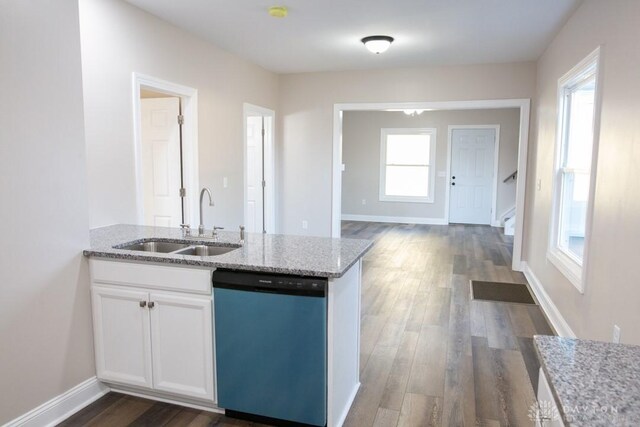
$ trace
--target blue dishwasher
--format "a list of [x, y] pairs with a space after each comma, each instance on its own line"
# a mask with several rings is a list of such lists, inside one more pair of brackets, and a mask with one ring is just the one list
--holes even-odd
[[216, 270], [213, 275], [218, 406], [225, 409], [228, 416], [284, 425], [298, 424], [316, 426], [326, 426], [327, 375], [326, 348], [327, 301], [326, 297], [327, 281], [323, 279]]

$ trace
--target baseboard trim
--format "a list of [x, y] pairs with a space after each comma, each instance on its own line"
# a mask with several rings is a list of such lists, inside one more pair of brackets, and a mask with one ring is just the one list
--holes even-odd
[[340, 219], [347, 221], [373, 222], [390, 223], [410, 224], [433, 225], [447, 225], [448, 221], [444, 218], [409, 217], [387, 216], [366, 215], [348, 214], [342, 214]]
[[544, 313], [554, 329], [559, 336], [570, 338], [576, 338], [575, 334], [567, 322], [542, 285], [527, 263], [523, 261], [521, 265], [523, 268], [523, 272], [530, 285], [530, 286]]
[[5, 427], [31, 427], [54, 426], [69, 417], [96, 400], [103, 396], [110, 391], [109, 387], [103, 384], [94, 376], [81, 383], [17, 418], [5, 424]]
[[195, 401], [187, 400], [179, 400], [149, 391], [148, 392], [113, 384], [110, 385], [110, 390], [114, 392], [120, 393], [143, 398], [155, 401], [159, 401], [185, 407], [217, 413], [224, 413], [224, 409], [219, 408], [213, 404], [208, 405], [204, 403], [199, 403]]

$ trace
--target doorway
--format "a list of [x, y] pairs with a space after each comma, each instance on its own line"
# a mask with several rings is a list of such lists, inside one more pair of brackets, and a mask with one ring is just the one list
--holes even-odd
[[151, 226], [177, 227], [181, 224], [196, 224], [198, 187], [197, 142], [197, 93], [195, 89], [179, 85], [152, 77], [134, 73], [133, 78], [134, 134], [136, 161], [136, 198], [139, 224]]
[[448, 223], [491, 225], [496, 207], [496, 196], [499, 143], [498, 137], [499, 131], [499, 126], [484, 126], [480, 127], [462, 126], [450, 126], [449, 131], [449, 189], [449, 202]]
[[244, 222], [248, 232], [274, 233], [275, 224], [274, 203], [275, 193], [274, 164], [274, 126], [275, 114], [273, 110], [249, 104], [244, 104], [244, 151], [245, 155], [244, 194]]
[[[517, 172], [519, 178], [516, 183], [516, 201], [513, 219], [515, 223], [512, 266], [513, 270], [522, 271], [523, 236], [524, 224], [523, 218], [525, 199], [528, 140], [530, 107], [531, 99], [501, 99], [493, 100], [450, 101], [434, 102], [400, 102], [378, 103], [344, 103], [334, 104], [333, 119], [333, 149], [332, 174], [331, 235], [334, 239], [341, 236], [342, 175], [344, 168], [342, 155], [343, 115], [344, 111], [420, 111], [518, 108], [520, 115], [519, 126], [517, 138], [518, 143], [517, 160]], [[445, 206], [449, 205], [448, 200]]]

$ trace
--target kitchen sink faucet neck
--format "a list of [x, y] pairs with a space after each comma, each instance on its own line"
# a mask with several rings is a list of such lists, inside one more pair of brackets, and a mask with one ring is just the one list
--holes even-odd
[[198, 230], [199, 236], [203, 236], [205, 228], [203, 222], [203, 204], [205, 192], [208, 196], [209, 200], [209, 206], [214, 206], [214, 204], [211, 192], [207, 187], [203, 187], [200, 193], [199, 215], [199, 225]]

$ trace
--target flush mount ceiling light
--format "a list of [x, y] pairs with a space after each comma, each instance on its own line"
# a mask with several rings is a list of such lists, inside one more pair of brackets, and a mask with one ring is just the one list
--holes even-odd
[[394, 38], [389, 36], [379, 35], [364, 37], [361, 41], [370, 52], [377, 54], [379, 54], [386, 51], [394, 40]]
[[268, 9], [268, 11], [269, 15], [276, 18], [283, 18], [287, 16], [288, 12], [288, 10], [286, 6], [273, 6]]

